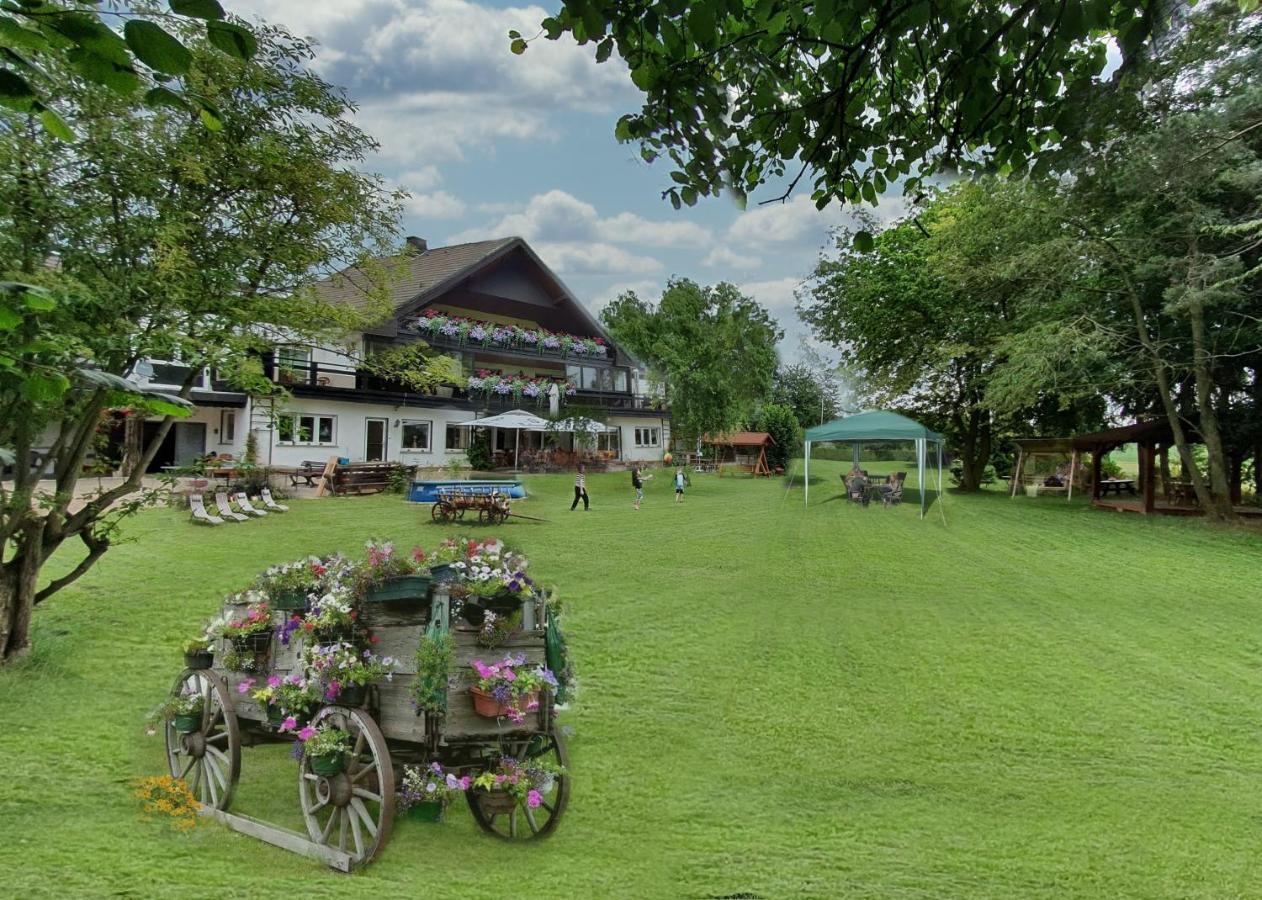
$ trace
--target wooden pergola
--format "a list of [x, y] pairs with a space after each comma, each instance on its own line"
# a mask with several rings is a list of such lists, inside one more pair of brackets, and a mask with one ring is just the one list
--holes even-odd
[[[702, 440], [703, 444], [716, 447], [716, 458], [720, 449], [730, 452], [730, 458], [715, 461], [720, 463], [718, 471], [722, 476], [724, 465], [742, 466], [748, 468], [750, 474], [756, 477], [761, 476], [769, 477], [773, 474], [766, 457], [766, 447], [776, 443], [769, 433], [761, 432], [736, 432], [731, 434], [715, 436], [705, 435]], [[752, 464], [739, 462], [737, 458], [744, 451], [743, 455], [754, 460]]]
[[[1167, 421], [1153, 420], [1073, 437], [1071, 443], [1075, 451], [1093, 453], [1092, 503], [1097, 507], [1151, 514], [1155, 512], [1166, 514], [1185, 514], [1196, 510], [1169, 505], [1158, 508], [1156, 502], [1156, 460], [1159, 454], [1174, 445], [1173, 433]], [[1120, 496], [1116, 503], [1101, 498], [1101, 462], [1104, 455], [1130, 442], [1136, 444], [1138, 452], [1139, 474], [1139, 498], [1136, 503], [1123, 501]], [[1188, 439], [1199, 442], [1200, 437], [1189, 432]]]

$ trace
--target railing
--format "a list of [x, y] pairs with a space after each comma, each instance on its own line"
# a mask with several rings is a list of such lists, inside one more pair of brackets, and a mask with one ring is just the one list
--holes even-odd
[[[470, 391], [461, 387], [443, 387], [423, 394], [414, 388], [382, 377], [369, 371], [345, 365], [310, 362], [299, 365], [279, 365], [270, 355], [263, 358], [264, 373], [270, 380], [287, 387], [316, 388], [334, 393], [341, 391], [361, 391], [390, 394], [405, 394], [411, 397], [428, 396], [441, 403], [452, 402], [468, 407], [515, 408], [548, 408], [547, 396], [533, 397]], [[579, 390], [572, 396], [560, 395], [561, 405], [589, 406], [607, 410], [669, 411], [664, 402], [657, 398], [634, 395], [630, 392]]]
[[541, 340], [532, 344], [519, 340], [497, 342], [489, 336], [481, 340], [459, 335], [448, 335], [423, 329], [412, 329], [403, 333], [417, 336], [428, 344], [437, 348], [459, 349], [469, 351], [484, 351], [562, 360], [573, 362], [613, 363], [614, 348], [606, 343], [604, 351], [595, 355], [570, 349], [545, 347]]

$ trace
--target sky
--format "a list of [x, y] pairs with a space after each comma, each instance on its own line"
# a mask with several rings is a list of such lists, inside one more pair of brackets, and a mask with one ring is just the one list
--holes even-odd
[[[380, 151], [366, 166], [412, 194], [405, 208], [404, 234], [423, 237], [433, 246], [513, 235], [523, 237], [594, 313], [625, 290], [656, 301], [669, 277], [682, 275], [707, 285], [727, 280], [738, 285], [776, 316], [786, 334], [779, 350], [786, 361], [798, 360], [805, 345], [820, 350], [794, 312], [794, 291], [830, 242], [829, 229], [851, 221], [848, 209], [816, 210], [807, 193], [796, 193], [785, 203], [758, 204], [781, 193], [769, 186], [742, 211], [728, 199], [702, 198], [696, 207], [676, 211], [661, 194], [670, 184], [668, 165], [640, 161], [636, 147], [615, 142], [612, 131], [619, 116], [640, 109], [640, 96], [617, 58], [595, 64], [592, 46], [580, 47], [567, 37], [559, 41], [537, 40], [522, 57], [509, 53], [509, 29], [531, 36], [551, 10], [541, 6], [452, 0], [235, 0], [224, 5], [248, 19], [262, 17], [320, 44], [314, 68], [360, 106], [356, 121], [380, 142]], [[903, 211], [901, 197], [883, 199], [877, 215], [888, 221]]]

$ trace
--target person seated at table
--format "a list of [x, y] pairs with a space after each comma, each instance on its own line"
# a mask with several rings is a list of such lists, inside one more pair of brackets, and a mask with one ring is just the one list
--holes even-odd
[[842, 476], [844, 481], [848, 486], [854, 479], [865, 477], [864, 473], [856, 463], [848, 473]]
[[857, 473], [850, 476], [846, 481], [849, 498], [867, 505], [868, 501], [868, 492], [867, 494], [868, 481], [866, 477], [861, 471], [857, 471]]

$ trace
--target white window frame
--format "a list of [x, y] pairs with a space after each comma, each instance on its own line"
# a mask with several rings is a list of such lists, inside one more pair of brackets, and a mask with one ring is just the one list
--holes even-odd
[[[448, 453], [466, 453], [472, 442], [472, 426], [468, 426], [458, 425], [454, 423], [447, 423], [444, 430], [444, 450]], [[453, 428], [457, 433], [463, 436], [463, 446], [454, 447], [450, 446], [450, 438]]]
[[[400, 423], [400, 435], [399, 444], [401, 453], [430, 453], [433, 449], [433, 420], [409, 419], [402, 419]], [[408, 425], [425, 425], [425, 439], [425, 447], [408, 447], [405, 442]]]
[[660, 434], [661, 430], [659, 426], [638, 426], [635, 428], [634, 441], [636, 448], [656, 448], [661, 446], [661, 439]]
[[[286, 412], [277, 416], [277, 444], [289, 446], [336, 446], [337, 436], [337, 415], [303, 412]], [[310, 440], [303, 440], [300, 436], [302, 418], [313, 418]], [[321, 420], [328, 420], [330, 424], [330, 441], [320, 441], [319, 437]], [[291, 438], [287, 440], [280, 437], [281, 431], [279, 422], [283, 419], [290, 419], [290, 430]]]
[[218, 443], [221, 445], [230, 445], [235, 443], [236, 410], [222, 409], [220, 412], [219, 435]]

